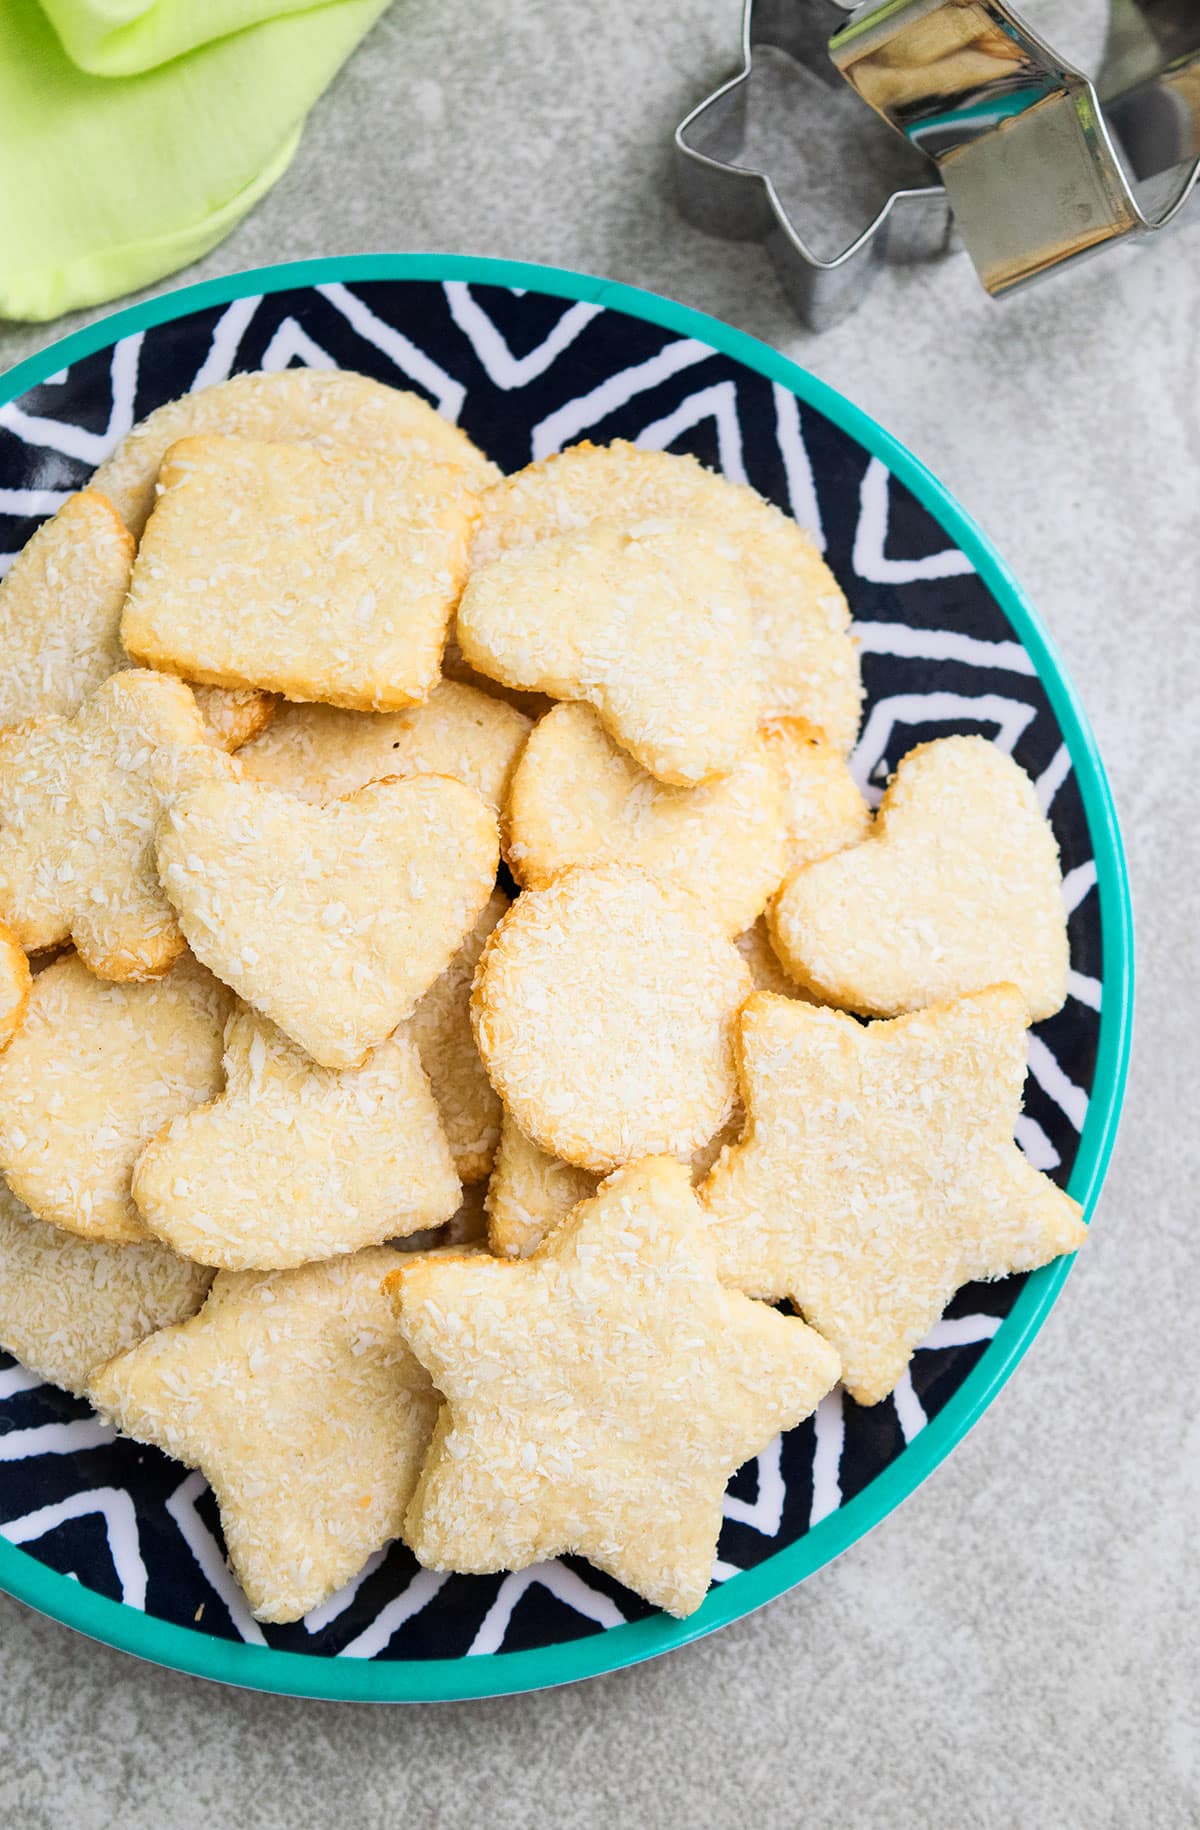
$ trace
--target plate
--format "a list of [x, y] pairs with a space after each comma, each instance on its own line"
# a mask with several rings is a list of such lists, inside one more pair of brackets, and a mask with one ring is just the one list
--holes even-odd
[[[421, 392], [509, 470], [585, 437], [691, 452], [735, 481], [748, 481], [814, 531], [849, 598], [861, 643], [867, 702], [853, 769], [871, 799], [911, 745], [953, 732], [980, 732], [1013, 753], [1034, 779], [1061, 846], [1071, 946], [1070, 998], [1062, 1012], [1033, 1030], [1021, 1147], [1092, 1211], [1112, 1146], [1127, 1067], [1132, 994], [1129, 889], [1110, 795], [1084, 714], [1039, 621], [989, 542], [929, 472], [859, 409], [774, 351], [716, 321], [643, 292], [559, 270], [463, 257], [383, 255], [284, 265], [193, 286], [115, 314], [17, 367], [0, 384], [0, 555], [11, 556], [137, 419], [167, 399], [240, 370], [300, 364], [349, 367]], [[394, 1545], [333, 1600], [291, 1627], [261, 1627], [251, 1619], [225, 1566], [215, 1507], [202, 1479], [152, 1450], [115, 1439], [82, 1404], [0, 1356], [0, 1587], [60, 1621], [150, 1660], [229, 1683], [298, 1695], [387, 1701], [471, 1697], [537, 1688], [616, 1669], [707, 1634], [792, 1587], [869, 1531], [943, 1459], [999, 1391], [1048, 1313], [1071, 1266], [1062, 1260], [1032, 1275], [960, 1291], [890, 1400], [866, 1410], [833, 1393], [813, 1417], [740, 1471], [729, 1488], [713, 1589], [700, 1611], [681, 1624], [653, 1610], [582, 1561], [567, 1558], [507, 1577], [447, 1577], [420, 1570], [404, 1547]]]

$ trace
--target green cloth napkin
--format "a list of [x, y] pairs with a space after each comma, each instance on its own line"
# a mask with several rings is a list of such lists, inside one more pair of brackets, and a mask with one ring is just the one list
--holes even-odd
[[42, 320], [134, 290], [195, 260], [218, 242], [284, 172], [295, 150], [306, 112], [389, 0], [328, 0], [319, 6], [287, 0], [0, 0], [0, 317]]

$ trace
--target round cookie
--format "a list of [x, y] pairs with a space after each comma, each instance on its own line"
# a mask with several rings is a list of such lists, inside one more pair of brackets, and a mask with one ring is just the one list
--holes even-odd
[[641, 1154], [663, 1152], [686, 1156], [713, 1136], [730, 1116], [736, 1094], [733, 1060], [734, 1018], [752, 988], [749, 970], [721, 925], [695, 897], [640, 870], [609, 867], [569, 870], [544, 889], [525, 892], [492, 934], [481, 960], [471, 1006], [477, 1041], [490, 1078], [522, 1131], [544, 1150], [600, 1174]]

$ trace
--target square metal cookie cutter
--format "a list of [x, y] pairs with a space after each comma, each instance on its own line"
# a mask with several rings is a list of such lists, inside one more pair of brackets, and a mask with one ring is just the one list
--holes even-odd
[[[763, 240], [802, 319], [815, 331], [834, 323], [858, 305], [879, 262], [924, 260], [964, 243], [988, 292], [997, 296], [1121, 240], [1157, 233], [1200, 213], [1191, 207], [1200, 195], [1200, 7], [1192, 0], [1111, 0], [1108, 39], [1100, 71], [1094, 82], [1061, 57], [1003, 0], [746, 0], [742, 25], [742, 69], [682, 121], [674, 137], [680, 209], [695, 225], [724, 237]], [[928, 183], [901, 180], [857, 237], [829, 259], [818, 254], [785, 209], [770, 174], [739, 163], [754, 52], [768, 47], [787, 56], [835, 89], [844, 80], [895, 133], [910, 174], [914, 150], [927, 161]]]

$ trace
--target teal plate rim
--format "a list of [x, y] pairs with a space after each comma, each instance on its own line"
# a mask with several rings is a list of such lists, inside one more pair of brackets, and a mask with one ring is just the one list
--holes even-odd
[[[1, 406], [70, 364], [130, 334], [245, 295], [339, 282], [451, 280], [533, 290], [608, 307], [702, 341], [784, 387], [827, 417], [885, 464], [940, 522], [977, 570], [1016, 630], [1047, 692], [1076, 771], [1095, 854], [1103, 943], [1103, 1002], [1092, 1096], [1069, 1186], [1090, 1221], [1113, 1148], [1127, 1078], [1133, 1014], [1132, 912], [1128, 876], [1113, 799], [1090, 726], [1046, 630], [1009, 569], [977, 525], [926, 466], [875, 421], [826, 383], [756, 339], [708, 315], [641, 289], [559, 268], [492, 258], [432, 253], [382, 253], [275, 264], [183, 287], [104, 317], [16, 365], [0, 378]], [[621, 1669], [708, 1635], [799, 1584], [870, 1531], [926, 1479], [981, 1416], [1022, 1358], [1050, 1311], [1074, 1262], [1067, 1257], [1032, 1274], [1007, 1318], [955, 1395], [894, 1462], [864, 1490], [789, 1546], [712, 1591], [700, 1609], [684, 1622], [660, 1614], [554, 1647], [449, 1659], [384, 1661], [326, 1658], [229, 1641], [162, 1621], [90, 1591], [0, 1538], [0, 1590], [90, 1637], [165, 1667], [244, 1688], [325, 1700], [403, 1702], [475, 1699], [550, 1687]]]

